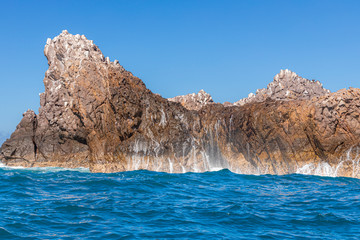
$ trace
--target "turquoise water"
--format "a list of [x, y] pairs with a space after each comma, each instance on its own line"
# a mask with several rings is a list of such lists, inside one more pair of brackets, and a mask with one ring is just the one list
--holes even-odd
[[260, 176], [238, 175], [227, 170], [203, 173], [169, 174], [146, 171], [138, 171], [110, 174], [92, 174], [83, 169], [76, 171], [67, 171], [63, 169], [14, 169], [0, 168], [0, 239], [174, 239], [333, 239], [358, 239], [360, 235], [360, 180], [348, 178], [334, 178], [300, 175], [273, 176], [269, 175]]

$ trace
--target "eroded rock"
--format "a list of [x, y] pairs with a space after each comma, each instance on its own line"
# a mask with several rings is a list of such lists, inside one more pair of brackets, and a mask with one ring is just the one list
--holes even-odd
[[320, 83], [304, 79], [289, 71], [283, 71], [264, 89], [235, 105], [228, 103], [224, 105], [213, 103], [211, 96], [204, 92], [179, 97], [169, 100], [151, 92], [140, 79], [124, 69], [117, 61], [111, 62], [109, 58], [105, 58], [97, 46], [83, 35], [73, 35], [64, 30], [59, 36], [47, 40], [44, 52], [50, 66], [44, 77], [45, 92], [40, 95], [40, 107], [38, 115], [31, 111], [26, 112], [16, 130], [0, 149], [0, 159], [5, 165], [18, 166], [89, 167], [92, 172], [112, 172], [143, 169], [172, 172], [205, 171], [227, 168], [235, 172], [247, 174], [275, 174], [300, 173], [337, 176], [360, 177], [358, 162], [360, 132], [359, 125], [360, 90], [353, 88], [332, 93], [322, 87]]
[[240, 100], [234, 103], [234, 105], [243, 105], [247, 103], [256, 102], [261, 102], [268, 98], [275, 100], [283, 100], [306, 99], [310, 99], [317, 96], [322, 96], [330, 93], [330, 91], [324, 88], [319, 81], [310, 80], [300, 77], [296, 73], [287, 69], [285, 70], [281, 70], [279, 74], [275, 75], [273, 82], [272, 82], [265, 88], [256, 90], [256, 94], [250, 93], [248, 97]]

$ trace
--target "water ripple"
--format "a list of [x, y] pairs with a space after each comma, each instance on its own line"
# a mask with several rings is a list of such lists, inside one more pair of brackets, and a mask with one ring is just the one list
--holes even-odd
[[107, 174], [93, 174], [82, 170], [78, 171], [37, 169], [33, 170], [15, 169], [0, 169], [0, 239], [166, 239], [170, 238], [203, 239], [356, 239], [360, 232], [360, 180], [348, 178], [330, 178], [295, 174], [282, 176], [265, 175], [261, 176], [239, 175], [226, 170], [216, 172], [198, 173], [172, 174], [141, 171]]

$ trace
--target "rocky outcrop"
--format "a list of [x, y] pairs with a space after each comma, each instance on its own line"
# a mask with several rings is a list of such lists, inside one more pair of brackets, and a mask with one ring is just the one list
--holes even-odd
[[171, 172], [204, 171], [227, 168], [235, 172], [249, 174], [270, 174], [303, 173], [338, 176], [360, 177], [358, 149], [360, 137], [359, 124], [360, 90], [353, 88], [332, 93], [322, 88], [321, 84], [303, 79], [288, 71], [282, 71], [266, 89], [255, 95], [256, 101], [252, 100], [239, 105], [213, 103], [210, 96], [203, 92], [168, 100], [148, 90], [142, 81], [126, 70], [116, 60], [112, 62], [101, 53], [97, 46], [83, 36], [70, 34], [64, 30], [60, 35], [47, 41], [45, 52], [49, 66], [44, 78], [45, 92], [40, 95], [40, 104], [39, 115], [31, 111], [26, 112], [16, 130], [0, 149], [0, 159], [5, 165], [31, 167], [40, 166], [87, 167], [94, 172], [112, 172], [142, 169]]
[[16, 128], [10, 139], [9, 139], [3, 144], [1, 149], [1, 153], [4, 158], [5, 162], [11, 162], [15, 164], [23, 165], [27, 166], [28, 163], [36, 160], [36, 153], [35, 134], [37, 123], [37, 119], [35, 114], [32, 110], [28, 110], [23, 114], [23, 118]]
[[181, 105], [190, 110], [200, 110], [200, 109], [208, 104], [213, 104], [214, 102], [210, 94], [206, 93], [204, 90], [200, 90], [197, 94], [194, 93], [186, 95], [177, 96], [173, 98], [168, 98], [168, 100], [173, 102], [177, 102], [181, 103]]
[[321, 83], [318, 81], [310, 80], [303, 78], [299, 76], [295, 73], [287, 69], [285, 70], [281, 70], [280, 73], [275, 76], [273, 81], [265, 88], [256, 90], [256, 94], [250, 93], [248, 97], [240, 100], [234, 103], [234, 105], [243, 105], [247, 103], [256, 102], [261, 102], [269, 98], [275, 100], [283, 100], [306, 99], [310, 99], [317, 96], [321, 96], [330, 93], [330, 91], [323, 88]]

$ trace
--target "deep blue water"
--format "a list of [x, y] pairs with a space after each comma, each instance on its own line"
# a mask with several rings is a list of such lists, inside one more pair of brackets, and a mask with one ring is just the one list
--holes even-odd
[[291, 239], [360, 239], [360, 180], [348, 178], [334, 178], [299, 175], [273, 176], [269, 175], [260, 176], [240, 175], [224, 170], [218, 172], [175, 174], [160, 173], [147, 171], [139, 171], [110, 174], [97, 174], [75, 171], [43, 170], [8, 169], [0, 168], [0, 239], [149, 239]]

